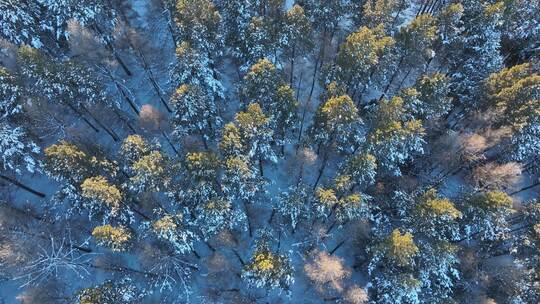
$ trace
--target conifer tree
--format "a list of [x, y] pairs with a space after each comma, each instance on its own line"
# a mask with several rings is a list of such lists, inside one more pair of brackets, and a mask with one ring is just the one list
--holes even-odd
[[237, 210], [230, 201], [220, 198], [213, 198], [204, 203], [198, 204], [195, 211], [196, 214], [195, 225], [200, 228], [204, 239], [207, 240], [221, 231], [225, 229], [232, 229], [236, 227], [243, 228], [246, 220], [245, 215], [241, 210]]
[[106, 281], [103, 283], [94, 287], [83, 288], [77, 292], [77, 304], [105, 304], [109, 303], [128, 304], [134, 304], [139, 302], [146, 296], [146, 292], [140, 289], [132, 279], [127, 277], [118, 281]]
[[497, 122], [504, 125], [509, 125], [519, 130], [529, 122], [534, 120], [540, 113], [540, 107], [539, 103], [540, 95], [540, 76], [535, 70], [530, 63], [526, 63], [503, 69], [499, 72], [491, 74], [485, 81], [486, 106], [493, 108], [503, 115], [497, 115]]
[[248, 106], [246, 111], [237, 113], [235, 118], [234, 125], [238, 128], [240, 137], [242, 143], [243, 151], [250, 159], [259, 161], [261, 173], [262, 175], [262, 161], [267, 160], [273, 162], [277, 162], [277, 157], [271, 146], [271, 144], [274, 132], [271, 128], [270, 119], [266, 116], [264, 114], [258, 103], [253, 103]]
[[179, 254], [184, 254], [193, 251], [193, 243], [198, 240], [197, 234], [193, 231], [191, 226], [188, 222], [185, 215], [181, 213], [175, 214], [165, 214], [158, 219], [150, 223], [150, 230], [158, 239], [168, 243], [175, 252]]
[[220, 30], [221, 17], [211, 0], [178, 0], [176, 3], [176, 16], [175, 21], [180, 33], [179, 37], [180, 41], [189, 43], [191, 47], [204, 51], [207, 55], [211, 56], [217, 54], [214, 52], [219, 52], [222, 41]]
[[92, 234], [93, 237], [100, 246], [104, 246], [110, 248], [114, 252], [121, 252], [127, 250], [129, 246], [132, 237], [131, 233], [126, 227], [120, 226], [114, 227], [108, 224], [106, 225], [98, 226], [93, 229]]
[[390, 100], [382, 99], [377, 110], [374, 127], [368, 135], [367, 144], [368, 149], [376, 158], [380, 167], [390, 173], [397, 176], [401, 175], [401, 171], [398, 167], [407, 161], [416, 153], [423, 153], [423, 148], [424, 140], [422, 139], [424, 132], [421, 121], [414, 119], [407, 120], [404, 116], [405, 112], [403, 99], [396, 96]]
[[360, 128], [362, 123], [358, 115], [358, 111], [351, 98], [347, 95], [343, 95], [330, 98], [319, 106], [314, 119], [314, 123], [309, 132], [313, 144], [319, 152], [322, 147], [326, 149], [331, 148], [341, 152], [354, 150], [355, 146], [359, 145], [363, 140], [363, 135]]
[[171, 104], [173, 108], [173, 121], [174, 128], [173, 133], [180, 138], [187, 135], [200, 135], [205, 143], [209, 140], [214, 139], [216, 131], [219, 127], [221, 121], [217, 112], [217, 108], [213, 98], [209, 97], [201, 88], [195, 85], [188, 85], [184, 84], [177, 88], [171, 99]]
[[290, 60], [290, 75], [289, 79], [291, 87], [293, 85], [294, 75], [295, 59], [300, 55], [304, 57], [311, 52], [314, 46], [312, 39], [312, 29], [311, 24], [305, 13], [303, 8], [296, 3], [285, 15], [283, 35], [281, 39], [281, 43], [283, 46], [285, 56]]
[[207, 96], [211, 98], [224, 98], [224, 89], [213, 68], [214, 62], [212, 58], [207, 54], [196, 48], [187, 41], [182, 41], [176, 49], [175, 54], [177, 59], [171, 70], [171, 82], [179, 86], [184, 84], [189, 85], [194, 85], [199, 87], [206, 92]]
[[294, 231], [301, 220], [310, 220], [313, 215], [313, 211], [310, 204], [312, 196], [311, 189], [304, 183], [301, 180], [298, 185], [289, 187], [287, 190], [280, 193], [277, 211], [280, 215], [290, 220], [293, 231]]
[[502, 56], [500, 52], [501, 34], [500, 29], [502, 12], [504, 8], [504, 2], [498, 2], [493, 4], [487, 3], [490, 1], [472, 1], [468, 0], [462, 2], [464, 10], [463, 20], [465, 29], [463, 34], [464, 38], [460, 52], [452, 55], [456, 57], [450, 59], [450, 72], [453, 82], [452, 91], [457, 97], [459, 102], [469, 107], [478, 107], [477, 101], [480, 95], [479, 88], [479, 84], [491, 73], [500, 69], [502, 65]]
[[361, 27], [355, 32], [349, 35], [341, 46], [337, 55], [335, 68], [331, 70], [326, 78], [326, 82], [336, 81], [346, 86], [348, 93], [355, 92], [358, 90], [362, 93], [372, 85], [372, 81], [375, 73], [383, 76], [388, 69], [388, 63], [390, 63], [392, 58], [392, 52], [395, 42], [393, 38], [385, 35], [382, 25], [373, 28]]
[[369, 273], [372, 277], [372, 281], [374, 292], [372, 299], [376, 303], [420, 303], [419, 295], [421, 283], [415, 271], [416, 261], [419, 249], [413, 238], [412, 234], [408, 232], [402, 233], [399, 229], [395, 229], [391, 233], [380, 241], [369, 248], [372, 257], [368, 269]]
[[507, 233], [509, 229], [509, 225], [505, 219], [513, 210], [513, 199], [507, 194], [500, 191], [491, 191], [471, 196], [467, 201], [467, 207], [464, 213], [465, 227], [465, 232], [467, 237], [478, 236], [480, 240], [488, 242], [502, 240], [507, 237]]
[[255, 249], [251, 259], [244, 267], [242, 274], [242, 278], [251, 286], [259, 288], [289, 290], [294, 281], [293, 272], [294, 270], [291, 264], [290, 258], [286, 255], [273, 252], [270, 246], [273, 239], [269, 231], [264, 230], [259, 232], [256, 242]]

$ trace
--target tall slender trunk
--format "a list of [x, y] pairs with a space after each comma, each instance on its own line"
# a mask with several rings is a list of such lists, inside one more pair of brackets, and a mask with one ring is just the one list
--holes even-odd
[[249, 211], [246, 200], [242, 200], [245, 211], [248, 227], [249, 236], [252, 237], [252, 227], [250, 217]]
[[46, 196], [45, 194], [34, 189], [30, 187], [25, 185], [13, 178], [0, 174], [0, 178], [3, 179], [8, 182], [36, 196], [41, 198], [45, 198]]
[[180, 153], [179, 152], [173, 144], [168, 136], [165, 131], [161, 130], [161, 132], [163, 136], [166, 140], [173, 150], [177, 155], [178, 156], [180, 157]]
[[319, 170], [318, 176], [313, 187], [313, 189], [314, 191], [317, 187], [324, 172], [325, 168], [327, 164], [328, 158], [328, 153], [329, 152], [325, 151], [322, 164], [320, 169]]
[[99, 133], [99, 129], [95, 126], [76, 108], [69, 102], [66, 103], [66, 104], [72, 111], [76, 113], [79, 118], [80, 118], [97, 133]]
[[295, 47], [293, 47], [292, 54], [290, 62], [290, 85], [292, 89], [293, 87], [294, 76], [294, 72], [295, 54]]

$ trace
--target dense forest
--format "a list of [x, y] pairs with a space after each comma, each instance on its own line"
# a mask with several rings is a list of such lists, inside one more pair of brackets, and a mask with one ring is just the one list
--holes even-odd
[[134, 304], [139, 303], [284, 303], [409, 304], [423, 303], [540, 304], [540, 113], [540, 0], [0, 0], [0, 303]]

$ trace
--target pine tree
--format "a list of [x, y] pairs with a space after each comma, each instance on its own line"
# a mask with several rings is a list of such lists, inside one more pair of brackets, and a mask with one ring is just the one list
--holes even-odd
[[270, 119], [266, 116], [264, 114], [258, 103], [253, 103], [248, 106], [246, 111], [237, 113], [235, 118], [234, 125], [238, 128], [244, 151], [243, 151], [250, 159], [259, 161], [266, 160], [273, 162], [277, 162], [277, 157], [271, 146], [271, 144], [274, 132], [271, 128]]
[[81, 183], [84, 179], [90, 175], [91, 165], [88, 155], [83, 151], [72, 143], [65, 141], [60, 141], [59, 143], [49, 146], [44, 150], [45, 156], [44, 168], [47, 174], [50, 177], [59, 182], [67, 182], [73, 184]]
[[139, 302], [146, 296], [146, 292], [140, 289], [132, 279], [126, 277], [118, 281], [108, 281], [96, 286], [82, 289], [77, 292], [77, 304], [106, 304], [110, 303], [127, 304], [134, 304]]
[[320, 105], [314, 119], [314, 123], [309, 132], [314, 146], [317, 147], [317, 151], [324, 147], [325, 149], [332, 148], [342, 152], [354, 150], [355, 146], [359, 145], [364, 139], [360, 128], [362, 123], [358, 115], [358, 111], [351, 98], [347, 95], [343, 95], [338, 97], [333, 97], [329, 99], [324, 103]]
[[442, 117], [448, 113], [452, 106], [452, 99], [449, 95], [450, 91], [450, 85], [449, 80], [444, 74], [438, 73], [422, 75], [416, 82], [414, 86], [403, 90], [400, 94], [404, 101], [406, 110], [414, 117], [425, 121], [434, 120]]
[[81, 195], [84, 199], [82, 203], [83, 208], [89, 212], [89, 216], [101, 215], [103, 218], [103, 222], [107, 222], [110, 217], [119, 219], [123, 221], [130, 221], [130, 211], [125, 209], [124, 202], [124, 198], [122, 192], [114, 185], [107, 181], [105, 177], [101, 176], [97, 176], [85, 179], [80, 186], [81, 190]]
[[152, 192], [159, 192], [167, 190], [171, 180], [170, 171], [170, 165], [168, 159], [159, 151], [153, 151], [148, 154], [141, 157], [130, 166], [128, 170], [130, 177], [126, 187], [136, 193], [141, 193], [149, 191]]
[[209, 56], [186, 41], [182, 41], [176, 49], [176, 61], [171, 70], [171, 82], [179, 86], [184, 84], [197, 86], [204, 90], [209, 97], [213, 99], [218, 98], [224, 98], [224, 89], [213, 68], [214, 62]]
[[[430, 60], [435, 56], [434, 51], [435, 43], [438, 38], [437, 32], [436, 19], [429, 15], [421, 15], [413, 19], [411, 23], [401, 28], [396, 35], [396, 46], [401, 57], [397, 67], [397, 71], [404, 63], [408, 70], [401, 83], [405, 81], [413, 69], [425, 67]], [[389, 86], [392, 82], [392, 79], [389, 80]]]
[[41, 150], [28, 136], [28, 134], [20, 127], [14, 127], [7, 123], [0, 121], [0, 169], [8, 171], [12, 171], [18, 174], [22, 174], [22, 168], [32, 173], [39, 170], [37, 157]]
[[413, 235], [409, 232], [403, 233], [398, 229], [394, 229], [392, 233], [368, 249], [371, 254], [371, 259], [368, 268], [374, 290], [372, 300], [376, 303], [386, 304], [395, 303], [420, 303], [419, 295], [421, 283], [415, 271], [416, 259], [419, 253], [419, 248], [413, 239]]
[[204, 239], [207, 240], [221, 231], [225, 229], [232, 229], [236, 227], [242, 228], [245, 227], [246, 215], [240, 210], [235, 209], [233, 205], [230, 201], [220, 198], [213, 198], [204, 203], [198, 204], [195, 210], [196, 216], [195, 225], [200, 228]]
[[179, 254], [184, 254], [193, 251], [193, 243], [198, 240], [197, 234], [192, 229], [187, 220], [185, 215], [181, 213], [175, 214], [165, 214], [160, 219], [153, 221], [150, 225], [151, 232], [157, 236], [157, 238], [170, 244], [170, 245], [175, 252]]
[[114, 227], [108, 224], [106, 225], [98, 226], [94, 228], [92, 232], [92, 236], [100, 246], [108, 247], [114, 252], [122, 252], [127, 250], [130, 244], [132, 236], [131, 232], [127, 228], [120, 226]]
[[289, 290], [294, 281], [293, 272], [294, 270], [291, 264], [290, 257], [283, 254], [273, 252], [270, 247], [273, 238], [269, 231], [264, 230], [259, 232], [259, 235], [256, 241], [255, 249], [251, 259], [244, 267], [242, 274], [242, 279], [246, 281], [249, 285], [258, 288]]
[[187, 135], [200, 135], [205, 143], [210, 140], [215, 138], [215, 134], [221, 123], [214, 100], [210, 97], [199, 87], [195, 85], [184, 85], [177, 88], [171, 99], [171, 104], [173, 108], [173, 118], [172, 122], [174, 126], [173, 134], [181, 138]]
[[0, 35], [8, 41], [17, 45], [26, 44], [39, 48], [43, 46], [43, 44], [39, 36], [39, 21], [40, 7], [36, 1], [0, 1], [0, 22], [1, 26], [0, 31]]
[[468, 107], [474, 107], [478, 106], [476, 101], [481, 93], [477, 90], [482, 86], [478, 85], [491, 73], [499, 70], [502, 65], [502, 58], [500, 51], [501, 34], [500, 29], [502, 12], [504, 8], [504, 2], [498, 2], [494, 4], [490, 4], [485, 1], [472, 1], [468, 0], [462, 2], [464, 10], [463, 20], [465, 29], [463, 33], [464, 37], [460, 52], [452, 55], [456, 57], [450, 59], [450, 73], [453, 81], [452, 90], [457, 97], [459, 102]]
[[39, 53], [38, 50], [24, 46], [19, 49], [18, 58], [20, 64], [22, 76], [33, 85], [27, 89], [35, 96], [43, 96], [48, 102], [62, 102], [78, 111], [82, 111], [83, 107], [98, 103], [107, 104], [105, 92], [97, 80], [93, 72], [86, 67], [71, 60], [65, 61], [59, 61]]
[[497, 116], [497, 121], [499, 124], [508, 125], [518, 130], [526, 125], [529, 121], [533, 121], [540, 113], [539, 99], [540, 95], [540, 76], [534, 69], [530, 63], [523, 64], [504, 69], [499, 72], [491, 74], [485, 81], [485, 103], [488, 108], [493, 108], [502, 114]]
[[341, 46], [337, 55], [335, 68], [331, 69], [326, 78], [326, 82], [336, 81], [346, 86], [348, 92], [355, 92], [358, 90], [363, 93], [366, 89], [372, 85], [373, 78], [376, 72], [382, 76], [388, 68], [387, 64], [391, 62], [392, 52], [395, 42], [393, 38], [384, 34], [383, 27], [379, 26], [374, 28], [361, 27], [355, 32], [349, 35]]
[[367, 0], [364, 5], [362, 15], [357, 18], [355, 23], [364, 25], [370, 28], [374, 28], [381, 25], [385, 32], [392, 33], [394, 29], [393, 28], [396, 24], [400, 8], [401, 3], [408, 2], [403, 0]]
[[227, 124], [223, 128], [223, 132], [222, 130], [223, 135], [219, 145], [220, 150], [224, 158], [230, 158], [238, 156], [242, 153], [245, 149], [243, 145], [241, 136], [239, 128], [234, 124], [236, 123], [232, 122]]
[[241, 94], [245, 101], [249, 103], [254, 102], [258, 103], [268, 117], [274, 113], [270, 112], [273, 110], [276, 96], [278, 89], [282, 82], [279, 72], [275, 66], [268, 59], [264, 58], [258, 61], [257, 63], [250, 67], [249, 71], [244, 77], [241, 89]]
[[377, 162], [376, 158], [372, 155], [367, 153], [358, 153], [347, 158], [345, 162], [340, 166], [339, 171], [340, 176], [347, 176], [351, 184], [355, 187], [360, 189], [364, 189], [369, 186], [375, 183], [375, 179], [377, 167]]
[[186, 188], [179, 191], [186, 205], [197, 206], [215, 198], [219, 190], [217, 182], [219, 171], [221, 167], [221, 163], [217, 156], [211, 152], [195, 152], [193, 153], [187, 153], [185, 161], [185, 179], [187, 183]]
[[422, 139], [424, 132], [421, 121], [414, 119], [403, 121], [405, 112], [404, 103], [402, 98], [396, 96], [389, 100], [384, 99], [380, 102], [375, 116], [374, 127], [368, 135], [367, 146], [369, 152], [375, 156], [380, 167], [384, 170], [392, 174], [397, 176], [401, 175], [401, 171], [398, 167], [407, 161], [416, 153], [423, 153], [423, 148], [424, 140]]
[[207, 55], [211, 56], [219, 54], [220, 48], [222, 44], [222, 40], [220, 28], [221, 17], [211, 0], [177, 0], [176, 5], [176, 16], [175, 21], [180, 33], [179, 37], [180, 41], [189, 43], [191, 47], [205, 51]]
[[223, 21], [223, 27], [225, 31], [225, 42], [231, 49], [233, 56], [237, 58], [242, 58], [242, 49], [246, 44], [246, 36], [251, 19], [252, 7], [251, 1], [245, 0], [239, 0], [237, 1], [223, 1], [221, 9]]
[[312, 39], [312, 31], [311, 24], [305, 13], [303, 8], [296, 3], [285, 15], [283, 34], [281, 38], [281, 43], [283, 46], [285, 56], [290, 60], [290, 75], [289, 79], [291, 86], [293, 85], [294, 75], [294, 66], [296, 57], [300, 55], [306, 57], [312, 50], [314, 46]]
[[313, 215], [313, 211], [310, 204], [312, 196], [311, 189], [304, 183], [300, 181], [298, 185], [289, 187], [286, 191], [282, 191], [279, 196], [279, 201], [277, 211], [280, 215], [290, 220], [293, 231], [294, 231], [301, 220], [310, 220]]
[[413, 212], [412, 211], [410, 220], [411, 224], [417, 232], [432, 238], [437, 241], [448, 241], [457, 240], [460, 238], [459, 221], [462, 217], [462, 214], [449, 199], [440, 197], [435, 189], [431, 188], [427, 190], [416, 199], [417, 203]]
[[478, 236], [480, 240], [488, 242], [502, 240], [506, 238], [509, 227], [506, 217], [513, 211], [513, 199], [507, 194], [500, 191], [492, 191], [474, 195], [466, 200], [466, 210], [464, 211], [465, 229], [465, 233], [467, 237]]
[[348, 0], [332, 0], [328, 1], [320, 0], [303, 0], [298, 3], [306, 10], [306, 14], [312, 21], [316, 29], [330, 32], [336, 28], [340, 21], [344, 19], [348, 11]]
[[239, 155], [227, 158], [224, 165], [225, 168], [221, 182], [221, 187], [226, 196], [231, 200], [239, 200], [250, 201], [265, 193], [266, 182], [260, 175], [260, 173], [256, 166], [247, 157]]

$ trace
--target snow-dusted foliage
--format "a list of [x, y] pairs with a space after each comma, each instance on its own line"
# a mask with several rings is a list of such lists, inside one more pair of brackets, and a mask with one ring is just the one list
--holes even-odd
[[216, 77], [215, 71], [213, 70], [214, 62], [207, 54], [194, 47], [187, 41], [182, 41], [176, 49], [176, 60], [171, 69], [171, 82], [176, 85], [180, 85], [185, 84], [198, 86], [202, 89], [207, 92], [208, 96], [214, 98], [216, 97], [223, 98], [223, 93], [224, 89], [222, 84]]
[[424, 129], [420, 120], [413, 119], [407, 120], [404, 114], [406, 113], [403, 99], [396, 96], [390, 100], [382, 99], [378, 107], [376, 116], [375, 127], [368, 135], [367, 146], [369, 151], [375, 156], [380, 167], [390, 173], [397, 176], [402, 175], [399, 166], [410, 160], [416, 154], [420, 154], [424, 151], [423, 146], [425, 142], [423, 138], [424, 133]]
[[2, 0], [0, 3], [0, 13], [1, 35], [9, 41], [17, 45], [30, 45], [36, 48], [41, 48], [49, 44], [48, 39], [51, 35], [57, 43], [69, 39], [68, 22], [71, 20], [75, 20], [84, 26], [95, 26], [99, 22], [103, 28], [101, 32], [107, 31], [109, 32], [116, 22], [116, 14], [107, 3], [101, 0]]
[[193, 251], [193, 243], [199, 239], [197, 235], [193, 230], [186, 218], [186, 214], [181, 213], [175, 214], [165, 214], [158, 219], [148, 224], [148, 227], [151, 233], [164, 242], [169, 244], [174, 251], [180, 254], [184, 254]]
[[30, 172], [38, 171], [38, 162], [35, 157], [40, 153], [40, 149], [28, 136], [21, 127], [13, 127], [7, 123], [0, 122], [0, 162], [2, 170], [12, 171], [18, 174], [22, 173], [23, 168], [24, 169]]
[[24, 46], [19, 49], [18, 58], [22, 68], [21, 73], [25, 80], [32, 82], [33, 85], [27, 89], [36, 96], [39, 96], [47, 102], [65, 104], [77, 111], [81, 111], [85, 107], [99, 103], [111, 105], [107, 99], [103, 86], [98, 81], [94, 73], [87, 67], [81, 64], [71, 60], [64, 61], [49, 57], [39, 52], [39, 50]]
[[362, 121], [358, 115], [358, 111], [351, 98], [347, 95], [343, 95], [330, 98], [319, 107], [315, 116], [313, 124], [309, 132], [314, 147], [318, 150], [322, 147], [335, 147], [338, 151], [343, 152], [351, 151], [357, 146], [364, 141], [364, 135], [361, 129]]
[[129, 277], [117, 280], [108, 280], [100, 284], [93, 287], [84, 288], [78, 291], [76, 300], [78, 304], [95, 303], [107, 303], [130, 304], [134, 304], [140, 302], [140, 300], [146, 296], [147, 292], [141, 289], [133, 279]]
[[479, 1], [467, 0], [462, 2], [464, 10], [464, 14], [462, 18], [465, 28], [462, 41], [457, 42], [456, 48], [460, 50], [451, 61], [451, 76], [453, 79], [452, 91], [458, 96], [458, 101], [466, 106], [472, 107], [477, 106], [477, 100], [479, 95], [478, 84], [487, 76], [491, 73], [501, 68], [503, 59], [500, 53], [501, 41], [501, 19], [504, 6], [503, 2], [499, 2], [492, 4], [487, 1]]
[[477, 234], [481, 240], [486, 241], [502, 240], [508, 237], [509, 225], [506, 218], [509, 214], [513, 212], [513, 199], [507, 194], [500, 191], [490, 191], [492, 192], [481, 193], [474, 195], [466, 200], [466, 210], [463, 216], [468, 219], [465, 228], [465, 233], [467, 237]]
[[251, 161], [245, 157], [241, 156], [227, 158], [225, 161], [223, 176], [221, 182], [222, 190], [229, 199], [234, 200], [238, 199], [243, 200], [250, 200], [265, 192], [266, 181], [260, 176], [260, 173], [256, 165]]
[[288, 189], [280, 194], [277, 212], [282, 216], [289, 219], [294, 230], [301, 220], [310, 220], [313, 215], [313, 211], [310, 204], [312, 198], [312, 194], [308, 186], [301, 181], [296, 186], [292, 186]]
[[273, 237], [270, 231], [262, 230], [259, 233], [251, 260], [245, 266], [242, 272], [242, 279], [246, 281], [249, 285], [257, 288], [276, 289], [288, 291], [294, 282], [293, 272], [294, 270], [290, 262], [290, 258], [286, 255], [275, 252], [270, 248]]
[[217, 112], [217, 108], [214, 100], [207, 95], [206, 92], [196, 85], [184, 85], [177, 88], [171, 99], [171, 104], [174, 110], [174, 117], [173, 121], [174, 127], [174, 134], [180, 137], [190, 134], [200, 134], [206, 140], [214, 138], [218, 128], [220, 128], [221, 120]]
[[201, 231], [205, 239], [208, 239], [224, 229], [232, 229], [237, 227], [243, 229], [245, 225], [246, 217], [243, 211], [234, 208], [233, 204], [229, 201], [217, 198], [208, 201], [197, 206], [195, 211], [196, 217], [194, 224], [201, 229]]

